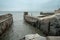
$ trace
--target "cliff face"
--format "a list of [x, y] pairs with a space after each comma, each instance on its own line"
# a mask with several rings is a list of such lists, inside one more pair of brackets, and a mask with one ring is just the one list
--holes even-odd
[[1, 15], [0, 18], [0, 35], [3, 34], [4, 31], [12, 25], [13, 21], [13, 19], [12, 14], [8, 14], [4, 15]]

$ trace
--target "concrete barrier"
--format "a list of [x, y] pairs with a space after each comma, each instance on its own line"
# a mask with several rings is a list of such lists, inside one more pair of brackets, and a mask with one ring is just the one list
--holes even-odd
[[60, 40], [60, 36], [47, 36], [46, 39], [49, 40]]
[[12, 25], [13, 21], [13, 19], [12, 14], [7, 14], [5, 15], [1, 15], [0, 18], [0, 35], [2, 35], [5, 31], [6, 29]]
[[28, 23], [34, 26], [37, 26], [35, 25], [37, 21], [37, 20], [38, 19], [29, 15], [28, 16], [28, 11], [26, 14], [24, 11], [24, 20]]
[[[50, 35], [49, 33], [51, 28], [51, 23], [52, 23], [52, 25], [54, 25], [54, 26], [52, 26], [54, 28], [57, 24], [56, 24], [57, 22], [55, 23], [56, 19], [54, 15], [53, 16], [47, 16], [48, 17], [38, 18], [39, 21], [38, 23], [41, 23], [39, 24], [40, 25], [39, 28], [40, 28], [40, 30], [41, 30], [48, 35], [48, 34]], [[55, 24], [54, 24], [55, 23]], [[52, 32], [51, 32], [52, 33]], [[54, 33], [54, 32], [53, 32]], [[53, 34], [52, 35], [53, 35]]]
[[54, 35], [59, 36], [60, 34], [60, 15], [59, 14], [55, 14], [53, 15], [46, 16], [44, 17], [45, 16], [39, 17], [41, 16], [37, 17], [33, 17], [29, 15], [25, 15], [24, 17], [26, 22], [27, 22], [34, 25], [41, 30], [43, 30], [41, 31], [47, 35], [51, 35], [54, 36], [52, 35], [56, 36]]
[[56, 13], [50, 12], [40, 12], [40, 15], [46, 15], [44, 16], [54, 15]]
[[59, 22], [60, 18], [56, 13], [55, 15], [47, 16], [42, 18], [38, 18], [38, 20], [37, 25], [40, 25], [36, 27], [40, 27], [38, 28], [43, 31], [46, 35], [53, 35], [51, 36], [56, 35], [58, 35], [56, 36], [60, 35], [60, 20]]

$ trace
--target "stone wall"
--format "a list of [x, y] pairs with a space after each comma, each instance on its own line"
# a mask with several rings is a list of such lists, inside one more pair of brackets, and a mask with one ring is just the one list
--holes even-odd
[[[27, 15], [24, 16], [25, 20], [25, 21], [29, 22], [29, 23], [34, 25], [32, 26], [37, 26], [35, 27], [41, 30], [43, 30], [41, 31], [47, 35], [53, 35], [51, 36], [55, 35], [59, 36], [60, 34], [60, 14], [53, 14], [55, 15], [51, 15], [43, 17], [35, 17], [37, 18]], [[32, 23], [30, 23], [30, 22], [31, 22]]]
[[47, 16], [55, 14], [55, 13], [52, 12], [52, 13], [47, 12], [47, 13], [40, 12], [40, 15], [44, 15]]
[[[60, 35], [60, 17], [58, 15], [60, 14], [55, 14], [57, 15], [47, 16], [42, 18], [38, 18], [38, 23], [37, 24], [41, 26], [39, 26], [40, 30], [41, 30], [48, 35]], [[37, 25], [37, 27], [38, 27], [38, 26]]]
[[0, 18], [0, 35], [4, 34], [2, 33], [5, 32], [5, 30], [11, 26], [13, 22], [13, 19], [12, 14], [4, 14], [6, 15], [1, 15]]
[[36, 25], [37, 18], [33, 17], [28, 14], [28, 12], [24, 12], [24, 20], [28, 23], [34, 26], [36, 26], [35, 23]]

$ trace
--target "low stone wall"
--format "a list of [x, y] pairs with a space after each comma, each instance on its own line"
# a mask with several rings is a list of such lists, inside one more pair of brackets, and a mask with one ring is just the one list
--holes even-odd
[[5, 32], [6, 29], [12, 25], [13, 21], [13, 19], [12, 14], [7, 14], [5, 15], [1, 15], [0, 18], [0, 35], [4, 34], [2, 33]]

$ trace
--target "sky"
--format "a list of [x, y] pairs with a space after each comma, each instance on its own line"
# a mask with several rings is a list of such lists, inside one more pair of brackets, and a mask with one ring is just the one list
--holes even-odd
[[0, 0], [0, 11], [52, 11], [56, 9], [60, 8], [60, 0]]

